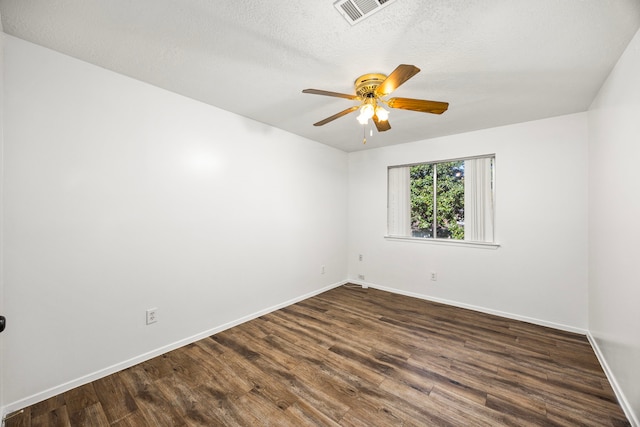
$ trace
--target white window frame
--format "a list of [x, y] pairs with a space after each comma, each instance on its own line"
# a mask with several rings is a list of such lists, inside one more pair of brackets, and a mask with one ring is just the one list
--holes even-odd
[[[496, 170], [496, 154], [484, 154], [480, 155], [456, 158], [413, 163], [389, 166], [387, 168], [387, 233], [384, 237], [387, 241], [410, 242], [454, 246], [461, 246], [491, 249], [497, 249], [500, 245], [496, 242], [495, 225], [495, 204], [496, 182], [495, 178]], [[459, 240], [438, 238], [437, 236], [427, 238], [423, 237], [414, 237], [410, 235], [394, 234], [394, 229], [403, 229], [407, 227], [401, 222], [400, 228], [390, 223], [391, 217], [397, 215], [398, 211], [404, 211], [404, 207], [391, 206], [397, 189], [392, 192], [392, 188], [400, 183], [404, 178], [399, 179], [393, 176], [392, 169], [408, 168], [413, 166], [429, 164], [435, 164], [460, 161], [475, 160], [478, 159], [492, 159], [493, 167], [491, 170], [491, 216], [489, 225], [493, 239], [489, 241]], [[437, 215], [434, 208], [434, 216]], [[436, 203], [435, 196], [434, 198], [434, 204]]]

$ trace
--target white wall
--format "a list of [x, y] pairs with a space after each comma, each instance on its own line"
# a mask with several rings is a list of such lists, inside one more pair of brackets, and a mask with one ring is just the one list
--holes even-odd
[[[4, 369], [2, 375], [5, 410], [16, 409], [175, 345], [239, 320], [341, 283], [347, 275], [347, 154], [331, 148], [93, 66], [6, 35], [5, 57], [4, 260], [5, 295], [10, 326], [4, 334]], [[160, 322], [145, 326], [145, 308], [158, 307]]]
[[[4, 136], [3, 127], [4, 118], [3, 111], [3, 102], [0, 102], [0, 315], [5, 315], [4, 306], [3, 266], [2, 265], [3, 243], [2, 235], [3, 231], [2, 222], [2, 215], [3, 175], [4, 177], [2, 156], [3, 150], [3, 140]], [[3, 82], [4, 58], [4, 35], [0, 15], [0, 99], [4, 98]], [[0, 334], [0, 379], [3, 378], [4, 365], [3, 361], [4, 345], [4, 334]], [[0, 380], [0, 409], [4, 401], [4, 382]], [[2, 409], [0, 411], [0, 418], [3, 414]]]
[[635, 425], [640, 425], [640, 276], [638, 250], [637, 245], [640, 240], [640, 176], [638, 172], [640, 151], [640, 33], [637, 33], [596, 97], [589, 111], [589, 289], [589, 331], [617, 386], [624, 396], [627, 407], [635, 421]]
[[[587, 113], [571, 115], [349, 154], [349, 277], [356, 280], [360, 273], [370, 285], [416, 296], [420, 296], [571, 330], [585, 331], [587, 323]], [[494, 250], [386, 240], [387, 166], [441, 160], [491, 153], [496, 154], [496, 240], [501, 246]], [[435, 283], [428, 279], [431, 271], [437, 272], [438, 279]], [[363, 254], [364, 260], [358, 262], [358, 254]]]

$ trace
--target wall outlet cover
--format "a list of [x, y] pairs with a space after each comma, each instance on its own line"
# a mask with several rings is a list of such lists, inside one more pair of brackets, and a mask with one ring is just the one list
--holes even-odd
[[147, 325], [158, 322], [158, 309], [156, 308], [146, 309], [146, 323]]

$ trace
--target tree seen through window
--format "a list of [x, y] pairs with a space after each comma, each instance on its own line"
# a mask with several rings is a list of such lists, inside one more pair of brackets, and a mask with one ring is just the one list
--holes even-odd
[[[464, 160], [429, 164], [422, 164], [411, 166], [410, 173], [411, 232], [413, 237], [433, 237], [440, 238], [460, 240], [464, 240]], [[434, 197], [436, 201], [434, 207]]]

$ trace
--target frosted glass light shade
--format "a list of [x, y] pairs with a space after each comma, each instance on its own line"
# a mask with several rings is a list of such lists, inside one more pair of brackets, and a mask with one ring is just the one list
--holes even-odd
[[358, 122], [363, 125], [366, 125], [369, 119], [361, 113], [357, 118]]
[[375, 110], [375, 113], [377, 117], [380, 121], [384, 121], [388, 120], [389, 115], [389, 111], [388, 111], [383, 108], [378, 106]]
[[374, 114], [374, 108], [373, 106], [369, 104], [366, 104], [362, 106], [360, 110], [361, 111], [361, 115], [367, 118], [368, 119], [372, 118]]

